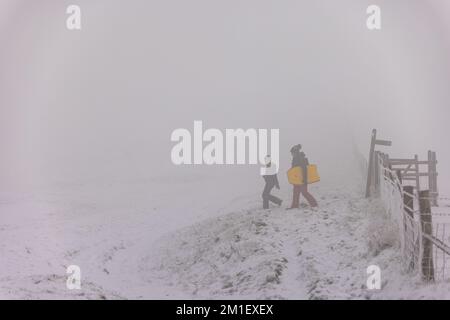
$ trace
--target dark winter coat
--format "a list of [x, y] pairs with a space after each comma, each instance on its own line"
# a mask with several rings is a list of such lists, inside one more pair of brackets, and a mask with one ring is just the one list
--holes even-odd
[[308, 182], [307, 175], [307, 168], [309, 164], [308, 157], [307, 159], [304, 152], [298, 152], [293, 155], [292, 163], [292, 167], [301, 167], [303, 172], [304, 177], [304, 181]]

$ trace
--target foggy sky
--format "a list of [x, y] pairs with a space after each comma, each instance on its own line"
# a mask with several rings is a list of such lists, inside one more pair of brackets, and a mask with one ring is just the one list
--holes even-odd
[[[98, 180], [222, 174], [226, 172], [230, 179], [253, 179], [260, 184], [257, 167], [232, 168], [174, 167], [170, 160], [170, 133], [177, 128], [193, 129], [193, 120], [202, 120], [207, 128], [280, 128], [281, 171], [289, 166], [289, 147], [300, 142], [312, 162], [318, 163], [323, 177], [354, 170], [352, 144], [354, 140], [362, 153], [367, 154], [371, 129], [377, 127], [381, 138], [392, 139], [394, 144], [388, 151], [393, 156], [424, 157], [429, 149], [437, 151], [440, 188], [450, 192], [449, 143], [450, 62], [450, 6], [445, 0], [385, 1], [273, 1], [142, 0], [118, 1], [0, 0], [0, 145], [1, 149], [0, 176], [3, 190], [18, 184], [50, 184], [56, 181]], [[79, 4], [82, 10], [82, 31], [67, 31], [65, 8], [70, 4]], [[381, 7], [382, 28], [379, 32], [366, 29], [366, 7], [374, 3]]]

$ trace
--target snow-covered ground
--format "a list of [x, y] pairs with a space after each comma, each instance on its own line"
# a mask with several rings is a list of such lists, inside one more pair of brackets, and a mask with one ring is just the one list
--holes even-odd
[[[156, 268], [161, 278], [181, 291], [189, 293], [191, 298], [252, 299], [407, 299], [449, 298], [450, 283], [441, 282], [434, 285], [424, 285], [417, 275], [408, 274], [403, 271], [399, 254], [398, 231], [390, 218], [385, 215], [378, 200], [364, 200], [357, 189], [319, 189], [315, 191], [320, 195], [320, 209], [311, 209], [306, 206], [298, 210], [286, 210], [282, 208], [274, 208], [268, 211], [260, 209], [258, 202], [244, 210], [208, 220], [161, 239], [162, 247]], [[381, 268], [382, 290], [368, 290], [366, 286], [367, 277], [366, 270], [369, 265], [377, 265]]]
[[[362, 197], [360, 185], [349, 183], [352, 187], [329, 187], [319, 184], [311, 187], [311, 191], [319, 199], [320, 209], [311, 209], [306, 206], [293, 210], [285, 210], [290, 198], [290, 188], [283, 188], [281, 195], [285, 202], [281, 207], [262, 211], [259, 192], [228, 191], [229, 200], [220, 205], [219, 199], [227, 198], [212, 187], [215, 182], [199, 180], [185, 182], [169, 181], [171, 192], [158, 191], [168, 188], [153, 188], [154, 184], [161, 185], [161, 181], [141, 181], [88, 185], [82, 184], [62, 185], [55, 191], [34, 193], [2, 192], [0, 200], [1, 215], [0, 230], [0, 298], [71, 299], [165, 299], [171, 298], [191, 299], [255, 299], [368, 299], [413, 298], [450, 298], [450, 283], [423, 285], [416, 276], [402, 272], [395, 226], [384, 214], [377, 200], [367, 200]], [[66, 286], [66, 267], [73, 264], [80, 265], [82, 273], [82, 290], [68, 290]], [[383, 285], [381, 290], [366, 290], [366, 268], [373, 264], [380, 266]], [[197, 197], [194, 191], [202, 185], [203, 198]], [[211, 183], [210, 193], [205, 195], [205, 185]]]

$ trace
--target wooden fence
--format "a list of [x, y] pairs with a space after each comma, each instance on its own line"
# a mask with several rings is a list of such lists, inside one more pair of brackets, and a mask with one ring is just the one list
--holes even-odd
[[438, 212], [439, 199], [449, 199], [439, 197], [437, 179], [438, 178], [436, 152], [428, 151], [428, 158], [421, 161], [417, 155], [409, 159], [390, 158], [387, 153], [376, 150], [376, 145], [387, 146], [393, 145], [390, 141], [376, 139], [377, 132], [373, 129], [369, 158], [366, 189], [366, 197], [379, 196], [386, 210], [398, 225], [402, 256], [407, 271], [419, 271], [425, 281], [433, 281], [437, 279], [450, 279], [450, 238], [448, 234], [450, 230], [450, 212]]
[[421, 191], [421, 177], [427, 177], [427, 186], [424, 190], [428, 190], [432, 199], [432, 206], [438, 206], [438, 201], [439, 195], [437, 177], [438, 177], [436, 152], [432, 151], [428, 151], [428, 156], [427, 160], [419, 160], [418, 154], [409, 159], [394, 158], [390, 158], [388, 154], [375, 150], [376, 146], [391, 146], [393, 142], [386, 140], [381, 140], [377, 139], [377, 132], [375, 128], [372, 133], [371, 145], [369, 153], [369, 159], [368, 174], [366, 192], [366, 197], [369, 197], [372, 191], [378, 187], [379, 180], [378, 177], [378, 164], [377, 159], [381, 157], [385, 165], [396, 173], [402, 183], [406, 183], [407, 181], [411, 181], [417, 193]]

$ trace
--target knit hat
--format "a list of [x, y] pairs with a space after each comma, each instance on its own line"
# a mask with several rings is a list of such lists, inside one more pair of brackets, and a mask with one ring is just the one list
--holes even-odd
[[299, 152], [302, 147], [302, 145], [300, 144], [296, 144], [298, 145], [293, 146], [290, 151], [291, 152]]

